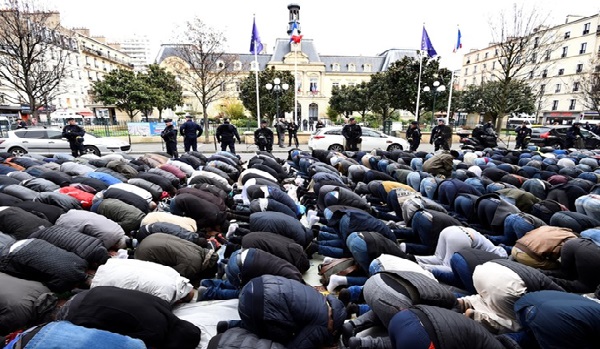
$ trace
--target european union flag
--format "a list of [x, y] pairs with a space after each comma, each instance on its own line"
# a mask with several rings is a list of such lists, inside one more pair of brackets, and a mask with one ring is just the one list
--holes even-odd
[[252, 38], [251, 37], [250, 53], [255, 54], [260, 54], [260, 53], [263, 49], [263, 45], [260, 39], [257, 27], [255, 21], [255, 19], [253, 19]]
[[436, 57], [437, 53], [433, 46], [426, 30], [424, 26], [423, 27], [421, 49], [422, 51], [426, 51], [429, 58]]

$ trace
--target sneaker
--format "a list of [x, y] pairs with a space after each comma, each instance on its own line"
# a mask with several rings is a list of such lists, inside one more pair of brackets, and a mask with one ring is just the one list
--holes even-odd
[[350, 302], [351, 298], [351, 296], [349, 290], [346, 288], [344, 288], [340, 290], [338, 294], [338, 299], [345, 305], [343, 306], [348, 306]]

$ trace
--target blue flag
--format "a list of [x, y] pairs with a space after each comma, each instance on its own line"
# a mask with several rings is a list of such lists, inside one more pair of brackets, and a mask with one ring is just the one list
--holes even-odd
[[433, 46], [426, 30], [424, 26], [423, 27], [422, 38], [421, 45], [421, 49], [422, 51], [426, 51], [429, 58], [436, 57], [437, 53]]
[[250, 53], [255, 54], [259, 54], [261, 53], [263, 49], [263, 45], [260, 39], [257, 27], [255, 21], [255, 19], [253, 19], [252, 37], [251, 40], [250, 49]]

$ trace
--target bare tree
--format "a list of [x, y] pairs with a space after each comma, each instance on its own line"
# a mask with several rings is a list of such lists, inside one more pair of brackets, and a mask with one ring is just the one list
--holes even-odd
[[[201, 103], [205, 130], [208, 130], [208, 115], [207, 111], [210, 104], [226, 94], [227, 85], [231, 83], [236, 75], [233, 70], [233, 66], [236, 56], [225, 52], [226, 39], [222, 33], [208, 26], [198, 17], [187, 23], [179, 38], [183, 38], [183, 42], [178, 49], [178, 56], [185, 62], [185, 66], [179, 67], [178, 71], [179, 77], [182, 81], [187, 86]], [[209, 134], [205, 131], [205, 140], [209, 142]]]
[[28, 104], [33, 116], [37, 118], [38, 108], [62, 92], [61, 87], [63, 80], [69, 72], [68, 64], [70, 57], [77, 49], [76, 39], [72, 37], [71, 33], [60, 26], [58, 13], [40, 9], [34, 0], [6, 0], [4, 8], [0, 10], [0, 83], [14, 91], [14, 95], [5, 95], [5, 100], [11, 103], [19, 104], [24, 102]]
[[556, 31], [548, 30], [547, 22], [550, 15], [536, 8], [528, 9], [514, 4], [510, 12], [504, 11], [490, 20], [490, 27], [492, 34], [492, 39], [495, 44], [495, 55], [499, 68], [491, 72], [493, 80], [500, 81], [503, 87], [498, 95], [494, 96], [497, 100], [494, 104], [498, 106], [497, 119], [493, 118], [497, 128], [500, 129], [502, 117], [512, 112], [509, 101], [511, 93], [510, 88], [514, 80], [525, 81], [536, 93], [536, 104], [541, 106], [543, 102], [543, 85], [545, 84], [547, 71], [552, 65], [550, 57], [552, 52], [559, 46]]
[[581, 76], [580, 85], [581, 94], [580, 97], [585, 108], [591, 111], [597, 111], [600, 115], [600, 54], [594, 57], [590, 62], [592, 68], [591, 68], [589, 72]]

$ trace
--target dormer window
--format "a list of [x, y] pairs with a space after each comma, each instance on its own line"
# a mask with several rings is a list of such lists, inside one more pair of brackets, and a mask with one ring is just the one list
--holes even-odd
[[239, 61], [235, 61], [234, 64], [234, 70], [241, 70], [242, 68], [242, 63]]
[[372, 71], [372, 67], [371, 64], [364, 64], [363, 67], [363, 71], [366, 72], [370, 72]]
[[223, 61], [219, 60], [216, 63], [217, 69], [220, 70], [224, 69], [225, 67], [225, 63]]
[[332, 71], [340, 71], [340, 64], [338, 63], [333, 63], [332, 66]]
[[350, 72], [354, 72], [356, 71], [356, 67], [354, 63], [349, 63], [348, 66], [348, 71]]

